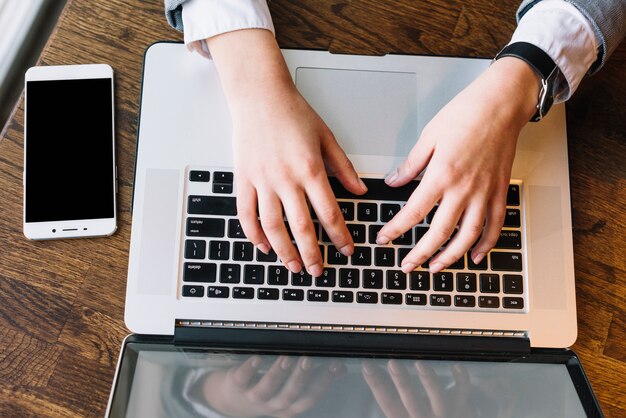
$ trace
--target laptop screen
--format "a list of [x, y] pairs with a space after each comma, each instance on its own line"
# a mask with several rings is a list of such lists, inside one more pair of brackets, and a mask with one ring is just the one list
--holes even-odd
[[246, 417], [269, 416], [336, 417], [402, 417], [406, 416], [487, 417], [541, 416], [552, 417], [586, 417], [585, 413], [566, 364], [554, 364], [529, 360], [499, 361], [427, 360], [354, 357], [341, 357], [256, 354], [177, 348], [172, 345], [131, 343], [126, 344], [110, 408], [111, 416], [192, 417]]

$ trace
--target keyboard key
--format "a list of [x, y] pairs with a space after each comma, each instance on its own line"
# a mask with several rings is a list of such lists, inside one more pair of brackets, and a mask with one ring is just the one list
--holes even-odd
[[433, 306], [450, 306], [451, 304], [451, 295], [431, 294], [430, 297], [430, 305]]
[[503, 289], [504, 293], [511, 294], [523, 294], [523, 277], [520, 275], [512, 275], [504, 274], [503, 277]]
[[433, 290], [436, 291], [448, 291], [448, 292], [453, 290], [453, 273], [445, 272], [433, 273]]
[[377, 204], [373, 203], [364, 203], [362, 202], [357, 204], [357, 220], [364, 222], [376, 222], [378, 219], [378, 215]]
[[237, 241], [233, 243], [233, 260], [238, 261], [253, 261], [254, 247], [252, 243], [245, 241]]
[[352, 237], [355, 244], [364, 243], [366, 242], [366, 229], [365, 225], [359, 224], [347, 224], [348, 231], [349, 231]]
[[220, 283], [240, 283], [240, 276], [241, 266], [238, 264], [222, 264], [220, 267]]
[[214, 260], [229, 260], [230, 243], [227, 241], [211, 241], [209, 245], [209, 259]]
[[437, 205], [435, 205], [426, 216], [425, 222], [430, 225], [432, 222], [437, 211], [439, 206]]
[[206, 242], [203, 240], [185, 240], [185, 258], [190, 259], [204, 259], [206, 250]]
[[213, 298], [228, 298], [229, 296], [229, 290], [231, 290], [227, 287], [219, 286], [209, 286], [207, 294], [208, 297]]
[[369, 235], [368, 242], [371, 244], [376, 244], [376, 241], [378, 233], [381, 230], [384, 225], [370, 225], [368, 229]]
[[339, 271], [339, 286], [347, 288], [359, 288], [359, 269], [344, 268], [340, 268]]
[[367, 266], [371, 265], [371, 247], [366, 247], [354, 246], [354, 252], [351, 258], [352, 265], [363, 266]]
[[355, 208], [354, 207], [354, 203], [352, 202], [339, 201], [338, 204], [345, 221], [353, 221], [354, 219]]
[[328, 246], [327, 250], [328, 252], [327, 259], [327, 263], [333, 265], [347, 265], [348, 263], [348, 258], [341, 253], [333, 246]]
[[520, 210], [516, 209], [506, 209], [504, 224], [504, 227], [520, 227], [521, 225], [521, 221]]
[[400, 270], [387, 270], [387, 289], [394, 290], [405, 290], [407, 284], [406, 281], [407, 281], [406, 276], [408, 275]]
[[398, 248], [397, 266], [400, 267], [401, 267], [402, 260], [408, 255], [411, 250], [411, 248]]
[[324, 290], [312, 289], [307, 291], [307, 300], [313, 302], [327, 302], [329, 299], [329, 295], [328, 291]]
[[312, 284], [312, 276], [304, 270], [300, 271], [302, 272], [296, 273], [292, 273], [292, 286], [311, 286]]
[[328, 268], [324, 268], [322, 275], [315, 279], [315, 283], [317, 287], [335, 287], [336, 283], [336, 271], [334, 268], [330, 268], [326, 267]]
[[216, 282], [216, 264], [212, 263], [184, 263], [183, 270], [183, 281], [188, 282]]
[[401, 293], [389, 292], [383, 292], [381, 295], [381, 302], [384, 304], [402, 304], [402, 295]]
[[212, 237], [223, 237], [225, 234], [225, 220], [218, 218], [187, 218], [186, 236]]
[[[400, 211], [401, 207], [399, 204], [390, 204], [385, 203], [381, 204], [381, 221], [383, 222], [387, 222], [389, 221]], [[396, 199], [391, 199], [394, 200], [398, 200]]]
[[455, 306], [460, 307], [475, 307], [476, 301], [475, 302], [475, 297], [471, 295], [455, 295], [454, 304]]
[[281, 266], [269, 266], [268, 269], [268, 274], [267, 283], [270, 285], [278, 285], [283, 286], [288, 284], [288, 271], [285, 267]]
[[354, 295], [352, 291], [333, 291], [332, 294], [332, 300], [333, 302], [344, 303], [352, 303], [354, 299]]
[[472, 273], [456, 273], [457, 285], [457, 292], [476, 292], [477, 289], [476, 274]]
[[407, 293], [405, 297], [405, 303], [408, 305], [426, 305], [427, 299], [427, 298], [426, 294], [414, 293]]
[[471, 252], [468, 252], [467, 255], [468, 269], [473, 270], [487, 270], [487, 256], [484, 257], [478, 265], [473, 263], [471, 256]]
[[417, 290], [426, 291], [430, 290], [430, 273], [425, 271], [413, 271], [409, 273], [410, 281], [409, 285], [411, 290]]
[[329, 177], [329, 182], [334, 193], [337, 199], [373, 200], [394, 201], [407, 201], [417, 186], [418, 181], [412, 181], [405, 185], [400, 187], [389, 187], [384, 181], [384, 179], [363, 178], [361, 179], [366, 185], [369, 191], [363, 195], [355, 195], [346, 190], [336, 177]]
[[238, 219], [229, 219], [228, 224], [228, 237], [231, 238], [241, 239], [245, 239], [246, 237], [240, 223]]
[[237, 287], [233, 288], [233, 298], [238, 299], [253, 299], [254, 297], [254, 288], [248, 287]]
[[394, 248], [386, 247], [378, 247], [374, 249], [375, 257], [374, 262], [376, 266], [383, 267], [393, 267], [395, 262], [395, 252]]
[[214, 174], [214, 182], [219, 183], [233, 184], [234, 177], [232, 172], [216, 171]]
[[508, 188], [506, 205], [509, 206], [519, 206], [520, 204], [520, 190], [519, 185], [515, 184], [511, 184]]
[[363, 276], [363, 288], [376, 289], [382, 289], [383, 285], [383, 270], [364, 269], [362, 274]]
[[237, 216], [236, 202], [235, 197], [219, 196], [203, 196], [191, 195], [188, 199], [188, 214], [211, 215]]
[[264, 284], [265, 267], [261, 265], [244, 265], [244, 273], [243, 282], [246, 284]]
[[273, 249], [267, 254], [265, 254], [259, 250], [257, 248], [256, 255], [256, 260], [260, 262], [276, 262], [277, 260], [277, 256]]
[[521, 232], [519, 231], [506, 230], [502, 230], [496, 243], [494, 248], [501, 249], [521, 249]]
[[233, 186], [232, 184], [228, 184], [216, 183], [214, 181], [212, 188], [213, 193], [220, 194], [231, 194], [233, 191]]
[[304, 290], [300, 289], [283, 289], [283, 300], [294, 301], [300, 301], [304, 300]]
[[182, 286], [182, 296], [187, 297], [203, 297], [204, 295], [204, 286], [199, 286], [186, 285]]
[[393, 244], [398, 245], [412, 245], [413, 243], [413, 231], [414, 230], [410, 229], [392, 241]]
[[257, 298], [261, 300], [278, 300], [279, 298], [279, 289], [273, 288], [259, 288], [257, 292]]
[[210, 173], [209, 171], [205, 171], [191, 170], [189, 173], [189, 180], [192, 182], [209, 182], [210, 180]]
[[484, 293], [500, 293], [500, 280], [499, 275], [495, 274], [480, 274], [479, 278], [480, 282], [480, 291]]
[[491, 260], [491, 269], [498, 271], [522, 271], [522, 253], [496, 252], [491, 252], [489, 256]]
[[499, 308], [500, 304], [499, 299], [497, 296], [479, 296], [478, 299], [478, 303], [479, 307], [484, 308]]
[[523, 309], [524, 307], [524, 302], [523, 298], [519, 297], [504, 297], [502, 303], [503, 301], [503, 307], [509, 309]]
[[415, 227], [415, 243], [419, 242], [422, 238], [428, 231], [429, 228], [425, 226], [419, 226]]
[[358, 292], [357, 293], [357, 303], [374, 304], [378, 303], [378, 293], [374, 292], [360, 291]]

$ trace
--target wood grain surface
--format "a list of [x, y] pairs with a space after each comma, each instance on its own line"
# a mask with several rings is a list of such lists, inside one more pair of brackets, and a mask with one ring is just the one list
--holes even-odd
[[[119, 170], [119, 230], [110, 238], [38, 242], [28, 241], [22, 234], [23, 105], [20, 100], [0, 139], [0, 417], [43, 416], [100, 416], [104, 413], [122, 339], [128, 334], [123, 321], [126, 273], [131, 220], [130, 207], [143, 52], [152, 42], [165, 39], [182, 40], [182, 36], [166, 25], [161, 2], [132, 0], [70, 0], [42, 55], [41, 65], [108, 62], [116, 73], [116, 105], [117, 155]], [[621, 45], [601, 73], [586, 80], [567, 106], [579, 326], [579, 338], [573, 349], [579, 354], [606, 416], [626, 417], [626, 228], [626, 44]], [[515, 27], [517, 0], [333, 1], [272, 0], [270, 4], [280, 46], [330, 50], [334, 52], [368, 54], [399, 53], [491, 57], [506, 43]]]

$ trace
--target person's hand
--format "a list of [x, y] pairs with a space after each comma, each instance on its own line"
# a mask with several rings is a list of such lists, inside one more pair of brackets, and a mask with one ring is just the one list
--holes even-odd
[[392, 187], [402, 186], [415, 178], [427, 167], [422, 179], [407, 203], [396, 216], [379, 231], [377, 244], [386, 244], [422, 221], [435, 205], [440, 203], [428, 231], [401, 263], [403, 272], [410, 272], [426, 261], [452, 236], [458, 223], [459, 230], [442, 251], [432, 258], [429, 265], [431, 272], [437, 272], [457, 261], [476, 243], [471, 253], [472, 259], [477, 265], [496, 243], [504, 221], [506, 198], [517, 141], [520, 131], [534, 113], [539, 90], [538, 77], [526, 63], [516, 58], [505, 57], [492, 64], [485, 72], [444, 107], [427, 125], [407, 158], [385, 181]]
[[[343, 150], [339, 146], [330, 130], [295, 88], [281, 53], [271, 33], [266, 30], [250, 29], [223, 34], [206, 40], [218, 68], [233, 120], [234, 162], [238, 193], [237, 200], [238, 216], [246, 237], [265, 254], [272, 248], [285, 265], [293, 272], [301, 272], [303, 265], [312, 276], [320, 276], [323, 271], [323, 264], [307, 200], [317, 215], [320, 223], [338, 250], [347, 256], [352, 254], [354, 245], [326, 176], [332, 173], [351, 193], [362, 194], [366, 189]], [[284, 221], [284, 215], [298, 247], [293, 245]]]
[[[386, 371], [371, 362], [364, 362], [363, 367], [363, 376], [382, 411], [389, 418], [436, 418], [464, 416], [469, 418], [473, 416], [472, 409], [469, 405], [471, 386], [470, 378], [466, 368], [459, 364], [452, 366], [452, 373], [455, 382], [453, 386], [446, 388], [442, 386], [432, 368], [423, 362], [416, 361], [413, 365], [419, 379], [412, 378], [407, 370], [399, 361], [390, 360]], [[417, 384], [419, 380], [421, 387]]]
[[264, 364], [259, 356], [251, 356], [242, 364], [223, 371], [217, 371], [208, 375], [203, 386], [203, 392], [208, 405], [225, 415], [244, 418], [261, 416], [284, 417], [296, 416], [312, 408], [327, 391], [334, 381], [345, 374], [345, 366], [336, 360], [324, 361], [316, 361], [308, 357], [295, 358], [286, 356], [279, 356], [264, 374], [260, 370]]

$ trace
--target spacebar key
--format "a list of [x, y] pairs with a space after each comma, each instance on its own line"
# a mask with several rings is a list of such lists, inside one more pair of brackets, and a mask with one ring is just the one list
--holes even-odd
[[210, 215], [222, 215], [233, 216], [237, 215], [236, 201], [235, 197], [221, 196], [205, 196], [191, 195], [188, 199], [188, 208], [187, 210], [189, 214]]

